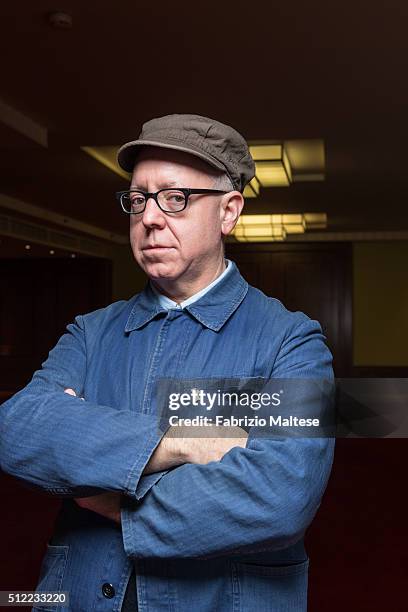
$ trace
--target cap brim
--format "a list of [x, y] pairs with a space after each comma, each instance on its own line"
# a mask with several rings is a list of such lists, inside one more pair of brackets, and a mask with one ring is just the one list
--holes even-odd
[[147, 140], [137, 140], [126, 143], [119, 149], [117, 157], [118, 163], [121, 168], [127, 172], [132, 173], [139, 148], [142, 146], [153, 146], [166, 149], [172, 149], [184, 152], [199, 158], [211, 165], [219, 170], [226, 172], [225, 166], [220, 162], [210, 155], [206, 154], [199, 150], [197, 150], [192, 146], [186, 146], [169, 143], [159, 142]]

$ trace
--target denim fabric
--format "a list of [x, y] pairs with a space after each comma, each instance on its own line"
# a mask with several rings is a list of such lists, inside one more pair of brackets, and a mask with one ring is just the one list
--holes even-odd
[[[189, 464], [148, 476], [141, 474], [164, 432], [158, 428], [154, 390], [160, 377], [201, 378], [333, 378], [332, 359], [319, 324], [300, 312], [289, 312], [280, 302], [247, 285], [233, 262], [233, 270], [200, 299], [184, 309], [165, 310], [153, 299], [149, 285], [139, 295], [76, 318], [28, 385], [0, 408], [0, 467], [32, 487], [65, 498], [42, 566], [38, 589], [69, 591], [71, 612], [119, 611], [131, 570], [135, 567], [139, 610], [152, 612], [239, 611], [300, 612], [306, 610], [308, 562], [302, 539], [320, 504], [331, 469], [335, 440], [319, 438], [248, 439], [246, 448], [235, 447], [219, 461], [205, 465]], [[72, 498], [96, 493], [104, 490], [122, 492], [122, 526], [78, 506]], [[66, 387], [74, 388], [78, 398], [62, 393]], [[109, 598], [105, 584], [111, 585]]]

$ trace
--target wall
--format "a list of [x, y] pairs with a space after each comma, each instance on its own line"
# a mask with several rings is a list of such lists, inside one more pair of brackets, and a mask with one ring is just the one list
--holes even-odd
[[146, 282], [146, 276], [138, 266], [134, 260], [130, 245], [122, 246], [118, 245], [114, 247], [112, 262], [112, 302], [123, 299], [128, 299], [135, 294], [142, 290]]
[[385, 242], [353, 243], [353, 365], [392, 366], [408, 366], [408, 240], [399, 242]]

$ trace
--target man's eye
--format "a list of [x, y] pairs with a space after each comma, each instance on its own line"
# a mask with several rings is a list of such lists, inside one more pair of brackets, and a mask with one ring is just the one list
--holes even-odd
[[144, 202], [144, 198], [141, 196], [136, 196], [131, 199], [131, 203], [133, 206], [138, 205], [142, 205]]
[[167, 202], [179, 203], [183, 202], [185, 198], [183, 193], [177, 192], [169, 192], [171, 193], [166, 193], [165, 197]]

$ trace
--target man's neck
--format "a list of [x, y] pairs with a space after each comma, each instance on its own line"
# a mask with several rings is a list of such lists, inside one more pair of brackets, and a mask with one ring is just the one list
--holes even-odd
[[160, 293], [164, 295], [173, 301], [179, 304], [188, 299], [208, 286], [222, 274], [226, 268], [226, 263], [224, 257], [223, 257], [214, 271], [190, 282], [186, 281], [170, 281], [167, 283], [164, 281], [150, 280], [155, 289]]

